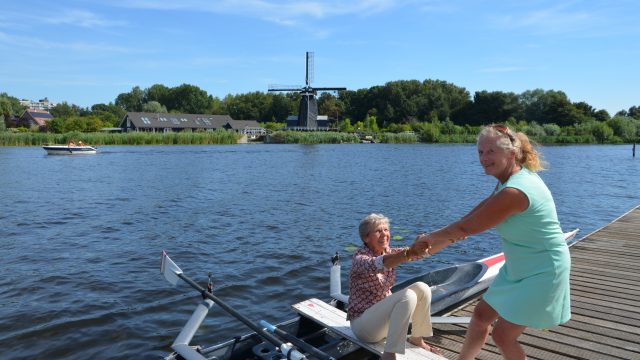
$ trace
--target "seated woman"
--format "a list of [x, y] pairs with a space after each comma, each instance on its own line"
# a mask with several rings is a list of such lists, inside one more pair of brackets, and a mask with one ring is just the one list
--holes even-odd
[[[405, 262], [422, 257], [425, 253], [415, 246], [400, 248], [390, 248], [390, 240], [389, 219], [382, 214], [370, 214], [361, 221], [359, 228], [359, 234], [364, 244], [354, 253], [349, 280], [350, 290], [347, 318], [351, 323], [352, 330], [359, 339], [366, 342], [377, 342], [387, 337], [382, 360], [396, 359], [396, 353], [404, 354], [407, 341], [428, 351], [440, 354], [439, 350], [425, 343], [422, 337], [429, 337], [433, 335], [430, 315], [431, 293], [429, 286], [422, 282], [417, 282], [402, 290], [392, 294], [390, 289], [394, 284], [396, 277], [395, 267]], [[409, 321], [413, 324], [411, 337], [407, 339]]]

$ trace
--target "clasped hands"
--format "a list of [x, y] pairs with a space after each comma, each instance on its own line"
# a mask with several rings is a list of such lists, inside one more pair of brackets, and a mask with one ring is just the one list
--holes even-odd
[[414, 254], [418, 254], [419, 258], [422, 258], [426, 256], [430, 256], [441, 250], [447, 246], [456, 242], [460, 240], [465, 240], [467, 237], [463, 234], [447, 240], [441, 239], [440, 238], [438, 242], [431, 234], [418, 234], [414, 242], [411, 246], [412, 251]]
[[421, 257], [430, 256], [433, 254], [429, 250], [432, 248], [433, 241], [428, 234], [423, 233], [417, 235], [412, 247], [415, 247], [417, 253], [422, 254]]
[[431, 246], [426, 234], [421, 234], [416, 237], [416, 240], [410, 246], [405, 254], [409, 259], [411, 261], [419, 260], [423, 258], [431, 255], [428, 250], [432, 247]]

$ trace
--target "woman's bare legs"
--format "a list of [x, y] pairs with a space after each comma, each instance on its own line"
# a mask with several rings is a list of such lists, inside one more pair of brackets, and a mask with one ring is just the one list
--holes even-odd
[[491, 324], [498, 318], [498, 313], [482, 299], [476, 306], [470, 323], [466, 333], [464, 343], [460, 354], [459, 355], [458, 360], [473, 360], [480, 351], [486, 340], [491, 328]]
[[526, 355], [522, 347], [518, 342], [518, 338], [526, 328], [526, 326], [518, 325], [510, 322], [502, 318], [499, 318], [492, 332], [492, 338], [497, 347], [499, 348], [505, 360], [526, 360]]

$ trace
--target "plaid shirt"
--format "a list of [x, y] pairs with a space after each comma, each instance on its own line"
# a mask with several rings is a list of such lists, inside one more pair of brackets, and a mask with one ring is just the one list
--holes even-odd
[[[391, 287], [395, 284], [396, 273], [395, 269], [388, 269], [383, 266], [383, 256], [377, 256], [367, 246], [363, 246], [354, 253], [352, 263], [352, 267], [349, 278], [349, 302], [347, 314], [347, 320], [353, 320], [357, 318], [370, 307], [385, 298], [391, 294]], [[385, 254], [392, 254], [400, 252], [405, 248], [391, 248]]]

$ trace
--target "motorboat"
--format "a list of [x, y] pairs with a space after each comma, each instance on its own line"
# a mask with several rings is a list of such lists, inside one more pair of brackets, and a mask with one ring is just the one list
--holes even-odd
[[81, 146], [57, 145], [47, 145], [42, 147], [47, 153], [49, 155], [79, 155], [96, 154], [97, 150], [97, 147], [90, 146], [86, 145]]

